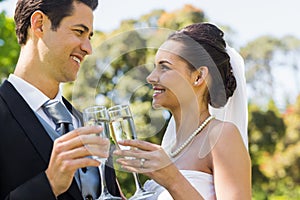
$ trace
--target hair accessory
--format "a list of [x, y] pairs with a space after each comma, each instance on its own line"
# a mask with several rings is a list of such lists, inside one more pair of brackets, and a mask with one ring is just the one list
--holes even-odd
[[183, 144], [174, 151], [169, 153], [169, 155], [172, 157], [176, 157], [185, 147], [186, 149], [186, 147], [195, 137], [197, 135], [202, 131], [205, 127], [214, 117], [215, 116], [210, 116], [195, 130]]

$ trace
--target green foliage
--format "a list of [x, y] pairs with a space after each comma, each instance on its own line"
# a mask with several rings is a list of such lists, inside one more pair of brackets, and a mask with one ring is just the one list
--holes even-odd
[[14, 23], [13, 19], [7, 18], [4, 11], [0, 14], [0, 81], [5, 78], [11, 73], [12, 73], [17, 62], [18, 57], [20, 48], [17, 42], [14, 29]]
[[[265, 112], [254, 108], [251, 108], [251, 114], [249, 118], [249, 133], [251, 133], [250, 138], [250, 142], [258, 146], [260, 151], [266, 151], [272, 153], [273, 153], [275, 149], [275, 145], [278, 140], [282, 138], [285, 132], [285, 126], [283, 120], [280, 116], [277, 115], [278, 111], [276, 110], [269, 109]], [[257, 147], [256, 146], [252, 147], [250, 145], [250, 148], [257, 149]], [[273, 107], [273, 109], [277, 109], [275, 108]]]
[[[262, 110], [258, 107], [254, 105], [249, 105], [249, 134], [250, 152], [252, 160], [253, 190], [253, 199], [296, 199], [299, 197], [300, 185], [300, 171], [299, 167], [300, 161], [300, 152], [299, 129], [295, 123], [295, 118], [299, 121], [299, 113], [297, 110], [300, 104], [300, 99], [295, 105], [290, 107], [284, 115], [280, 114], [273, 101], [271, 101], [268, 106], [267, 110]], [[297, 136], [295, 138], [295, 131]]]

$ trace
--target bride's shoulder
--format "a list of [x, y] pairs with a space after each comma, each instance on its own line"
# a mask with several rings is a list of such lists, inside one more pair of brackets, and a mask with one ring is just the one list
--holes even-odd
[[239, 147], [243, 142], [240, 133], [236, 125], [230, 122], [226, 122], [218, 120], [214, 120], [212, 124], [211, 123], [210, 136], [214, 138], [218, 138], [216, 143], [216, 147], [220, 147], [220, 149], [224, 148], [224, 147], [228, 148], [228, 146], [230, 147], [234, 147], [235, 145], [233, 144], [238, 144]]
[[239, 131], [236, 125], [230, 122], [218, 120], [219, 119], [214, 119], [212, 122], [211, 127], [213, 128], [210, 130], [218, 132], [235, 132], [239, 133]]

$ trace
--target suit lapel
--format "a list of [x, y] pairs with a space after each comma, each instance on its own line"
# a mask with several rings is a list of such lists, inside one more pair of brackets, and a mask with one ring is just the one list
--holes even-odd
[[19, 123], [27, 137], [31, 140], [32, 144], [35, 146], [37, 151], [45, 162], [46, 166], [50, 158], [51, 150], [52, 150], [53, 142], [47, 133], [34, 113], [29, 106], [22, 97], [9, 82], [5, 81], [2, 85], [0, 93], [3, 97], [6, 102], [9, 109], [16, 120]]
[[63, 101], [68, 110], [76, 117], [79, 122], [79, 127], [82, 126], [83, 126], [83, 120], [82, 113], [77, 110], [63, 97]]

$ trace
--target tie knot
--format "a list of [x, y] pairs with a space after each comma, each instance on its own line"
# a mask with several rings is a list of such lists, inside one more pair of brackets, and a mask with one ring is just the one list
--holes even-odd
[[60, 102], [58, 101], [48, 101], [43, 105], [43, 109], [47, 116], [53, 119], [54, 123], [57, 124], [66, 123], [71, 124], [72, 122], [72, 118], [65, 106]]

